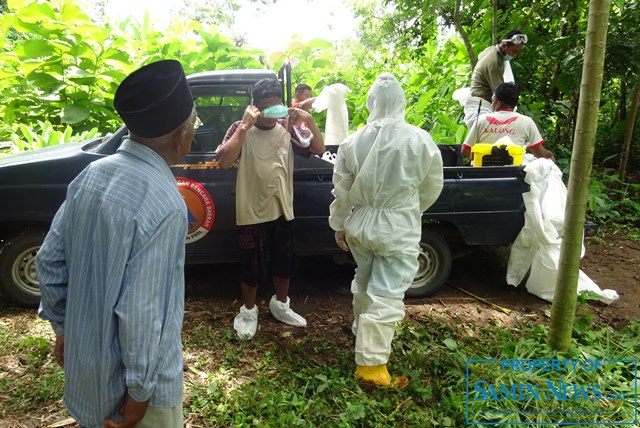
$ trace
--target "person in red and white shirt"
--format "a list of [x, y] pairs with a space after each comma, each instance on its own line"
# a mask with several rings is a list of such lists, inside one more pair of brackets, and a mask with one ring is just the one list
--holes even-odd
[[295, 89], [294, 94], [295, 100], [292, 104], [292, 108], [299, 108], [305, 111], [309, 112], [313, 104], [317, 98], [312, 96], [312, 91], [311, 87], [305, 84], [298, 84]]
[[504, 137], [508, 137], [514, 144], [524, 147], [532, 153], [536, 158], [546, 158], [555, 161], [553, 154], [543, 147], [544, 141], [534, 121], [530, 117], [514, 112], [519, 96], [518, 89], [513, 82], [499, 84], [494, 91], [491, 105], [494, 113], [480, 115], [473, 125], [462, 146], [462, 155], [471, 158], [471, 147], [477, 144], [492, 144]]

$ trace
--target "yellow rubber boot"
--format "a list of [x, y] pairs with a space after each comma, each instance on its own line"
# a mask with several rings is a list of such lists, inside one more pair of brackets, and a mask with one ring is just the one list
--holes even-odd
[[364, 366], [356, 365], [355, 376], [360, 379], [364, 382], [372, 384], [376, 386], [382, 387], [386, 387], [391, 385], [391, 376], [388, 371], [386, 364], [371, 366]]

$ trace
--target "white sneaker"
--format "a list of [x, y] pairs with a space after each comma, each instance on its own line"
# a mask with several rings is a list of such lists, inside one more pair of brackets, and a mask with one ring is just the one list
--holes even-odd
[[289, 306], [290, 302], [289, 296], [287, 298], [287, 302], [285, 303], [279, 301], [274, 294], [271, 299], [269, 305], [269, 309], [274, 318], [279, 321], [286, 324], [297, 327], [306, 327], [307, 323], [305, 319], [301, 316], [293, 311]]
[[245, 305], [242, 305], [239, 312], [234, 319], [234, 328], [239, 338], [246, 340], [249, 340], [253, 338], [256, 332], [258, 323], [258, 309], [256, 304], [251, 310], [247, 309]]

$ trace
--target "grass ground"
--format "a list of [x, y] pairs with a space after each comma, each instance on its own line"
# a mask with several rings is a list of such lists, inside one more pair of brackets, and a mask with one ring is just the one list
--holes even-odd
[[[634, 419], [635, 405], [633, 364], [612, 363], [593, 371], [575, 369], [552, 374], [541, 369], [531, 371], [503, 370], [499, 363], [469, 364], [470, 359], [566, 359], [582, 362], [600, 359], [617, 360], [636, 359], [640, 352], [640, 322], [632, 322], [616, 328], [592, 325], [588, 308], [583, 307], [576, 323], [572, 351], [564, 356], [553, 353], [546, 346], [547, 325], [525, 318], [515, 327], [474, 325], [460, 318], [455, 322], [432, 315], [409, 319], [399, 325], [389, 366], [391, 372], [408, 376], [411, 384], [403, 390], [365, 390], [353, 377], [353, 339], [347, 324], [323, 337], [309, 335], [300, 329], [264, 331], [251, 342], [238, 342], [226, 324], [223, 329], [192, 312], [184, 335], [185, 385], [184, 413], [187, 427], [290, 427], [463, 427], [470, 412], [473, 420], [501, 421], [506, 423], [570, 421], [622, 423]], [[29, 311], [11, 309], [0, 312], [0, 427], [75, 426], [68, 418], [60, 398], [63, 391], [63, 373], [54, 363], [50, 354], [53, 338], [48, 326]], [[556, 388], [565, 385], [566, 400], [549, 391], [547, 380]], [[547, 396], [534, 397], [531, 390], [546, 386]], [[603, 395], [614, 391], [620, 394], [616, 397]], [[467, 375], [471, 391], [467, 396]]]

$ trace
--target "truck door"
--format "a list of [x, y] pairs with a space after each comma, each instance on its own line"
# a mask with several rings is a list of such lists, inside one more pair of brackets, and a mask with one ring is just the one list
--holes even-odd
[[204, 85], [192, 87], [198, 116], [203, 123], [196, 131], [190, 154], [179, 163], [171, 167], [173, 173], [176, 177], [181, 192], [189, 209], [189, 230], [186, 249], [189, 262], [221, 261], [227, 258], [232, 259], [237, 255], [237, 243], [235, 219], [235, 196], [237, 168], [233, 167], [225, 171], [218, 167], [214, 151], [222, 141], [230, 125], [241, 118], [250, 101], [251, 88], [250, 84], [238, 85], [219, 85]]

